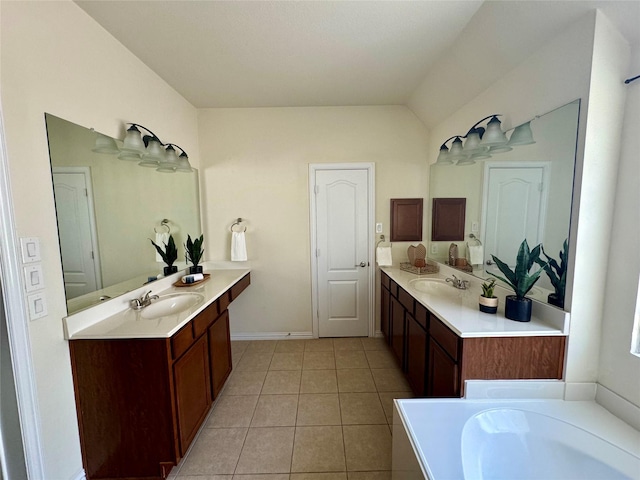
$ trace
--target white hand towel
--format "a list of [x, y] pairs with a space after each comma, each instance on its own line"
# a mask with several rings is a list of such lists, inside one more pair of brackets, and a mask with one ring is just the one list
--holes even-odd
[[392, 266], [392, 255], [390, 246], [378, 246], [376, 249], [376, 260], [379, 266]]
[[468, 260], [471, 265], [482, 265], [484, 261], [483, 245], [479, 245], [471, 246], [467, 244], [468, 256]]
[[247, 255], [245, 233], [243, 232], [232, 232], [231, 247], [231, 261], [247, 261]]
[[[163, 250], [165, 250], [165, 245], [168, 244], [169, 240], [169, 233], [164, 232], [166, 233], [156, 233], [155, 236], [155, 244]], [[164, 262], [160, 254], [156, 251], [156, 262], [160, 263], [164, 263]]]

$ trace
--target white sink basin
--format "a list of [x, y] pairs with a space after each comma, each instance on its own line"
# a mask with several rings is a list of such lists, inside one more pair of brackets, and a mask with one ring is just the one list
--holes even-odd
[[150, 305], [144, 308], [140, 312], [140, 317], [147, 319], [155, 319], [166, 316], [178, 314], [195, 306], [204, 301], [204, 295], [193, 292], [187, 292], [185, 293], [177, 293], [164, 295]]
[[415, 279], [409, 281], [410, 286], [416, 290], [423, 293], [439, 295], [457, 296], [461, 290], [455, 289], [451, 284], [446, 282], [446, 280], [439, 278], [421, 278]]

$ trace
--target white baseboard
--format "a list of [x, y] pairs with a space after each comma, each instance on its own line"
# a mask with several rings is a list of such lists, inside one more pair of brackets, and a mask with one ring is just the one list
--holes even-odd
[[381, 330], [377, 330], [374, 335], [375, 338], [384, 338], [384, 334], [383, 333]]
[[565, 385], [564, 400], [571, 401], [594, 401], [596, 392], [596, 384], [591, 382], [566, 382]]
[[595, 401], [610, 412], [634, 428], [640, 431], [640, 407], [630, 402], [609, 389], [600, 384], [596, 384], [596, 392]]
[[231, 333], [231, 340], [275, 340], [294, 339], [298, 340], [305, 339], [313, 339], [313, 332], [252, 332], [250, 333]]
[[85, 473], [84, 469], [80, 469], [75, 475], [70, 478], [70, 480], [86, 480], [86, 471]]

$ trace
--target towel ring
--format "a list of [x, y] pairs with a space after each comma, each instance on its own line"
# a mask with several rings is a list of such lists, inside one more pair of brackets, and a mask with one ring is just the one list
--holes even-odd
[[476, 237], [472, 232], [471, 234], [470, 232], [469, 237], [477, 242], [477, 246], [482, 246], [482, 244], [478, 237]]
[[231, 225], [230, 230], [232, 233], [237, 231], [232, 230], [235, 225], [243, 227], [243, 231], [242, 229], [241, 232], [246, 232], [247, 229], [246, 226], [241, 225], [242, 220], [243, 222], [242, 218], [238, 217], [236, 222], [235, 222]]
[[[161, 223], [161, 226], [165, 227], [167, 230], [166, 234], [167, 233], [171, 233], [171, 230], [168, 224], [169, 222], [169, 220], [167, 219], [163, 219]], [[154, 226], [154, 231], [155, 233], [159, 233], [155, 227]]]
[[[385, 242], [385, 236], [383, 233], [381, 236], [380, 234], [380, 239], [376, 244], [376, 248], [381, 244], [379, 243]], [[392, 244], [389, 245], [392, 246]]]

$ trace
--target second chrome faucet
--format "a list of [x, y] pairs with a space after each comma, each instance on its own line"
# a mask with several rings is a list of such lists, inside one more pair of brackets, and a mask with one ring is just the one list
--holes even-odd
[[451, 282], [452, 286], [458, 289], [465, 290], [468, 288], [469, 282], [470, 281], [458, 279], [455, 275], [452, 275], [453, 278], [450, 277], [446, 278], [446, 282]]

